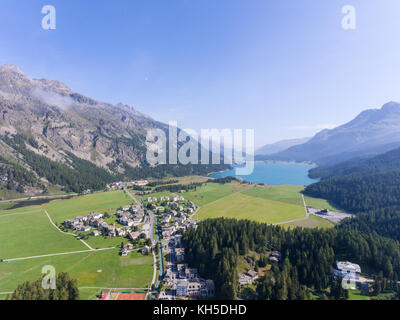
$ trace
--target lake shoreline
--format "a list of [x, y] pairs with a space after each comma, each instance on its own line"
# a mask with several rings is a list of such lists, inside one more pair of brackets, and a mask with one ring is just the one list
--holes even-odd
[[275, 185], [287, 185], [306, 186], [319, 181], [315, 179], [311, 179], [308, 175], [309, 170], [316, 166], [308, 163], [300, 163], [276, 161], [256, 161], [254, 164], [254, 169], [252, 173], [246, 176], [240, 175], [236, 175], [235, 169], [242, 165], [233, 165], [232, 168], [224, 171], [210, 174], [209, 177], [214, 178], [220, 178], [230, 176], [238, 178], [246, 182], [254, 184]]

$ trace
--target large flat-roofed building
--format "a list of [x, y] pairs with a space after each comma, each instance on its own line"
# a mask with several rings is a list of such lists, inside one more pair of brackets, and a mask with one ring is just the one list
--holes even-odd
[[337, 276], [344, 278], [345, 277], [349, 277], [353, 279], [359, 279], [361, 271], [361, 267], [357, 264], [346, 261], [337, 261], [336, 264], [336, 268], [334, 271], [334, 275]]

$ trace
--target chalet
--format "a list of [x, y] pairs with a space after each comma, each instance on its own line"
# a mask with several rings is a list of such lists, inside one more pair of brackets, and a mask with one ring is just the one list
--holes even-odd
[[150, 197], [146, 199], [146, 201], [151, 203], [152, 202], [157, 202], [157, 198], [153, 197]]
[[252, 280], [253, 281], [257, 279], [258, 278], [258, 274], [257, 272], [253, 270], [249, 270], [247, 273], [247, 274]]
[[124, 227], [122, 228], [117, 228], [116, 231], [117, 235], [121, 237], [122, 236], [124, 236], [128, 234], [129, 230], [129, 228]]
[[99, 236], [100, 234], [101, 233], [97, 230], [93, 230], [91, 234], [93, 236]]
[[97, 220], [103, 217], [103, 214], [101, 213], [94, 212], [90, 214], [87, 217], [88, 220], [93, 219]]
[[86, 231], [90, 231], [91, 229], [91, 227], [86, 225], [81, 225], [81, 228], [80, 226], [79, 231], [86, 232]]
[[123, 249], [128, 250], [126, 251], [132, 250], [134, 246], [132, 245], [134, 244], [128, 243], [125, 245], [124, 245]]
[[124, 249], [123, 249], [121, 253], [121, 256], [127, 256], [128, 255], [128, 251]]
[[195, 204], [193, 202], [189, 201], [188, 200], [187, 204], [189, 207], [194, 209], [195, 208]]
[[120, 210], [125, 211], [129, 211], [131, 208], [131, 206], [129, 205], [127, 206], [122, 206], [121, 205]]
[[126, 217], [121, 217], [123, 218], [119, 218], [118, 221], [120, 224], [130, 227], [134, 225], [134, 221], [133, 220]]
[[149, 254], [151, 249], [149, 246], [145, 246], [141, 248], [140, 247], [139, 252], [141, 252], [143, 254]]
[[164, 197], [160, 197], [159, 200], [162, 201], [170, 201], [170, 197], [166, 196], [162, 196]]
[[178, 202], [186, 200], [183, 198], [185, 197], [179, 196], [172, 198], [172, 202]]
[[107, 223], [103, 221], [104, 222], [101, 222], [100, 226], [99, 224], [99, 229], [102, 230], [106, 230], [107, 232], [108, 228], [108, 223]]
[[271, 251], [269, 258], [269, 262], [273, 264], [278, 265], [281, 258], [281, 253], [278, 251], [273, 251], [272, 253]]
[[137, 240], [139, 238], [140, 234], [139, 232], [130, 232], [129, 234], [129, 238], [133, 241]]
[[149, 182], [146, 180], [141, 180], [137, 181], [133, 181], [132, 184], [136, 186], [144, 186], [148, 185]]

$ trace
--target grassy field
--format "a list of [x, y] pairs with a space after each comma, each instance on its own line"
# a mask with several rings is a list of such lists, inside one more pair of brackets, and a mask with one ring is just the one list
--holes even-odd
[[197, 216], [198, 219], [205, 219], [219, 217], [223, 217], [241, 219], [247, 219], [259, 222], [271, 223], [276, 223], [297, 219], [305, 218], [305, 212], [304, 207], [278, 201], [270, 200], [259, 197], [254, 197], [241, 193], [236, 193], [202, 207]]
[[[192, 201], [197, 205], [201, 206], [201, 209], [195, 218], [200, 219], [204, 219], [221, 217], [225, 217], [241, 219], [249, 219], [254, 221], [270, 223], [276, 223], [305, 218], [305, 214], [303, 202], [301, 195], [303, 187], [287, 185], [275, 186], [262, 186], [234, 182], [226, 184], [210, 183], [204, 184], [196, 189], [182, 194], [186, 199]], [[326, 228], [334, 226], [331, 222], [315, 217], [313, 217], [303, 222], [298, 222], [298, 225], [312, 228], [319, 227]], [[308, 198], [315, 203], [320, 203], [324, 209], [327, 205], [325, 200]], [[157, 197], [174, 195], [168, 192], [154, 193], [151, 196]]]
[[110, 209], [115, 210], [121, 206], [125, 205], [132, 204], [132, 200], [122, 191], [111, 191], [113, 192], [97, 193], [65, 200], [55, 200], [49, 203], [44, 204], [43, 207], [47, 210], [54, 221], [60, 223], [67, 219], [82, 215], [86, 215], [92, 212], [104, 212]]
[[292, 204], [296, 205], [303, 206], [303, 203], [300, 192], [304, 189], [302, 187], [287, 185], [280, 186], [255, 186], [250, 189], [243, 192], [245, 194], [250, 196], [263, 198], [276, 201]]
[[[135, 252], [125, 258], [118, 255], [118, 249], [112, 249], [112, 250], [74, 254], [62, 256], [50, 257], [19, 261], [8, 263], [0, 263], [0, 292], [4, 292], [13, 291], [18, 284], [25, 281], [40, 278], [42, 266], [51, 265], [55, 267], [57, 272], [68, 272], [74, 278], [78, 280], [79, 287], [128, 288], [144, 288], [151, 283], [153, 272], [152, 264], [153, 260], [151, 255], [145, 256]], [[101, 289], [91, 290], [99, 292]], [[85, 291], [88, 289], [81, 289]]]
[[370, 298], [368, 296], [362, 295], [360, 291], [358, 290], [349, 290], [349, 300], [370, 300]]
[[335, 226], [335, 224], [334, 223], [322, 218], [312, 215], [310, 215], [308, 219], [300, 221], [292, 222], [285, 225], [286, 226], [310, 228], [331, 228]]
[[332, 211], [339, 212], [343, 212], [341, 209], [334, 206], [330, 204], [327, 200], [315, 198], [310, 198], [312, 197], [305, 196], [306, 205], [314, 208], [323, 209], [328, 209]]
[[27, 207], [25, 214], [23, 209], [11, 210], [0, 213], [0, 259], [6, 259], [39, 255], [84, 250], [88, 248], [73, 237], [60, 233], [50, 222], [42, 209], [35, 207]]
[[[89, 249], [85, 245], [73, 237], [61, 233], [51, 224], [44, 211], [46, 209], [55, 221], [60, 223], [66, 219], [96, 211], [104, 212], [111, 208], [115, 210], [122, 205], [133, 203], [122, 191], [93, 194], [64, 200], [55, 200], [39, 206], [29, 206], [17, 209], [7, 210], [8, 206], [4, 205], [0, 213], [0, 258], [6, 259], [85, 250]], [[127, 288], [143, 288], [150, 284], [153, 272], [153, 260], [151, 255], [143, 256], [138, 253], [133, 253], [127, 257], [119, 257], [119, 249], [113, 249], [105, 251], [88, 252], [0, 263], [0, 293], [14, 290], [18, 283], [25, 281], [38, 279], [41, 275], [41, 268], [45, 265], [53, 265], [57, 272], [65, 271], [78, 280], [80, 287]], [[118, 245], [123, 241], [127, 243], [126, 239], [117, 238], [105, 239], [101, 237], [91, 237], [86, 241], [95, 248], [101, 248]], [[84, 298], [94, 297], [101, 289], [85, 289], [81, 290]], [[6, 295], [0, 294], [0, 299], [5, 299]]]

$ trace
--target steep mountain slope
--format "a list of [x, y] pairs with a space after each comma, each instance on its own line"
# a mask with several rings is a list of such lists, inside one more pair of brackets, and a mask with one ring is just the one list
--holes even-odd
[[319, 164], [329, 164], [338, 163], [359, 156], [371, 156], [386, 152], [400, 146], [400, 104], [395, 102], [389, 102], [380, 109], [375, 109], [367, 110], [363, 112], [353, 120], [348, 123], [331, 130], [323, 130], [317, 134], [310, 140], [307, 143], [295, 146], [269, 157], [269, 159], [282, 160], [309, 161], [313, 161]]
[[[0, 184], [12, 189], [26, 190], [27, 186], [45, 189], [48, 184], [63, 186], [68, 191], [79, 191], [104, 187], [105, 183], [115, 179], [128, 179], [152, 176], [160, 177], [166, 174], [179, 175], [198, 173], [203, 174], [220, 169], [227, 166], [207, 166], [203, 165], [171, 166], [165, 165], [152, 168], [146, 161], [146, 134], [149, 129], [156, 128], [163, 130], [168, 135], [168, 126], [153, 119], [123, 104], [113, 105], [95, 100], [72, 91], [61, 82], [42, 79], [31, 79], [15, 66], [11, 65], [0, 66], [0, 162], [8, 168], [7, 175], [3, 174], [3, 180]], [[37, 179], [36, 183], [31, 179], [11, 182], [8, 176], [17, 175], [10, 171], [10, 165], [19, 172], [18, 176], [27, 176], [28, 172], [33, 172]]]
[[311, 139], [309, 138], [303, 138], [301, 139], [291, 139], [279, 141], [271, 144], [268, 144], [256, 150], [255, 154], [258, 155], [271, 155], [285, 150], [296, 145], [304, 144], [305, 143]]

